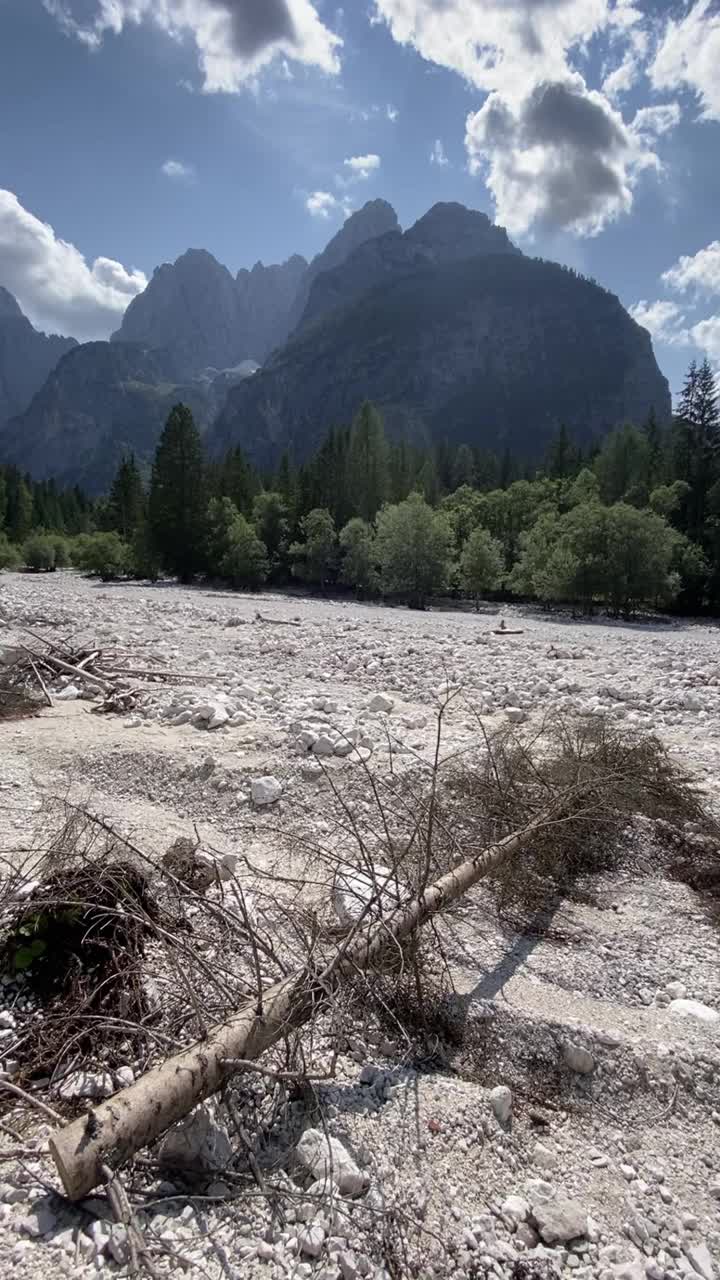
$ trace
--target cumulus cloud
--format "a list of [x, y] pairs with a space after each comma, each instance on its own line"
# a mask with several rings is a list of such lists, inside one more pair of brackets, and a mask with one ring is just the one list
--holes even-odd
[[[579, 235], [595, 235], [609, 222], [632, 208], [634, 188], [641, 170], [662, 167], [651, 142], [680, 118], [674, 107], [652, 107], [638, 125], [626, 124], [611, 99], [634, 84], [649, 46], [645, 17], [632, 0], [482, 0], [374, 0], [374, 21], [385, 23], [396, 41], [414, 48], [425, 59], [455, 72], [487, 96], [481, 108], [467, 117], [466, 142], [470, 172], [482, 174], [494, 199], [499, 220], [516, 234], [528, 233], [535, 223], [546, 230], [565, 228]], [[585, 56], [592, 38], [602, 34], [608, 39], [616, 66], [606, 77], [606, 92], [590, 89], [574, 64]]]
[[694, 344], [707, 354], [714, 363], [720, 364], [720, 315], [714, 315], [696, 324], [691, 328], [690, 333]]
[[682, 308], [676, 302], [661, 300], [650, 303], [644, 299], [628, 309], [630, 314], [636, 321], [650, 332], [654, 339], [673, 345], [686, 345], [689, 340], [688, 331], [684, 324], [685, 319]]
[[399, 110], [391, 104], [388, 104], [386, 108], [386, 115], [388, 120], [392, 123], [396, 122], [399, 116]]
[[720, 13], [714, 0], [697, 0], [680, 20], [669, 20], [648, 71], [654, 89], [673, 90], [685, 89], [694, 94], [700, 105], [704, 119], [720, 121]]
[[499, 219], [512, 232], [523, 235], [535, 224], [549, 230], [568, 229], [579, 235], [595, 236], [606, 224], [632, 208], [634, 186], [641, 170], [661, 164], [639, 131], [633, 130], [599, 92], [588, 90], [580, 74], [558, 81], [538, 84], [528, 96], [513, 103], [497, 92], [489, 95], [480, 111], [467, 117], [466, 142], [471, 173], [482, 173], [494, 197]]
[[449, 160], [445, 152], [444, 144], [441, 139], [436, 139], [431, 149], [430, 156], [430, 163], [440, 167], [445, 167], [449, 165]]
[[671, 288], [684, 292], [692, 289], [698, 292], [720, 295], [720, 240], [713, 242], [692, 256], [684, 255], [661, 276], [663, 282]]
[[350, 171], [352, 180], [360, 181], [369, 179], [372, 173], [377, 172], [381, 165], [381, 159], [379, 155], [375, 154], [367, 154], [367, 155], [351, 157], [344, 160], [344, 167]]
[[196, 176], [196, 172], [193, 166], [173, 159], [169, 159], [161, 165], [161, 172], [167, 177], [174, 181], [187, 182], [192, 182]]
[[75, 246], [58, 238], [53, 228], [25, 209], [12, 191], [0, 190], [0, 282], [15, 295], [28, 318], [39, 328], [75, 336], [81, 340], [104, 338], [115, 328], [131, 299], [146, 287], [147, 279], [141, 271], [134, 269], [128, 271], [121, 263], [101, 256], [90, 265]]
[[187, 37], [194, 41], [205, 92], [237, 92], [277, 58], [282, 63], [299, 62], [329, 73], [338, 73], [341, 39], [324, 25], [312, 0], [88, 0], [43, 0], [45, 7], [59, 22], [65, 31], [93, 48], [99, 47], [107, 33], [119, 35], [127, 24], [151, 24], [178, 41]]
[[315, 217], [325, 219], [341, 214], [343, 217], [347, 217], [351, 211], [351, 207], [346, 199], [337, 199], [332, 193], [320, 190], [309, 194], [305, 201], [305, 207], [310, 214]]

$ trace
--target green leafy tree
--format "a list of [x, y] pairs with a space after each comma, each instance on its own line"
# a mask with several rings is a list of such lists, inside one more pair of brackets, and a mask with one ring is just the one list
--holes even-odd
[[179, 403], [171, 411], [157, 448], [153, 465], [149, 501], [149, 520], [152, 536], [165, 567], [186, 583], [202, 568], [205, 537], [206, 494], [202, 443], [190, 410]]
[[252, 522], [257, 536], [266, 548], [271, 574], [277, 575], [282, 567], [287, 547], [289, 532], [289, 511], [286, 499], [281, 492], [263, 491], [255, 497], [252, 509]]
[[599, 481], [593, 471], [588, 468], [582, 468], [568, 488], [565, 499], [567, 507], [571, 508], [581, 504], [598, 500], [600, 493]]
[[161, 568], [161, 558], [153, 538], [148, 519], [144, 518], [136, 528], [131, 545], [130, 570], [134, 578], [147, 579], [155, 583], [160, 576]]
[[474, 597], [476, 610], [479, 610], [481, 594], [498, 589], [501, 584], [504, 572], [504, 561], [502, 545], [483, 528], [477, 528], [470, 535], [463, 549], [460, 561], [460, 581], [465, 592]]
[[610, 504], [626, 499], [627, 495], [641, 487], [644, 492], [646, 502], [651, 469], [651, 459], [650, 446], [647, 435], [633, 426], [627, 425], [610, 433], [605, 439], [593, 466], [600, 486], [600, 492], [603, 502]]
[[131, 549], [116, 531], [107, 531], [84, 536], [77, 541], [73, 557], [75, 565], [89, 575], [101, 577], [103, 581], [113, 581], [129, 572], [132, 562]]
[[[539, 516], [532, 528], [521, 533], [519, 541], [519, 557], [508, 581], [513, 592], [540, 600], [544, 604], [569, 597], [558, 593], [555, 586], [555, 575], [548, 572], [548, 566], [559, 545], [562, 525], [559, 515], [555, 512], [547, 512]], [[573, 558], [573, 573], [577, 564]]]
[[485, 509], [483, 496], [468, 485], [463, 485], [454, 492], [443, 499], [440, 509], [447, 519], [453, 532], [456, 546], [459, 550], [467, 541], [473, 531], [481, 522]]
[[140, 472], [133, 454], [129, 454], [123, 458], [115, 475], [108, 499], [107, 516], [111, 529], [115, 530], [126, 543], [131, 541], [138, 526], [144, 516], [145, 498]]
[[446, 517], [431, 508], [421, 494], [415, 493], [403, 502], [383, 508], [377, 518], [377, 551], [381, 572], [381, 585], [384, 592], [403, 594], [413, 607], [424, 608], [429, 595], [447, 588], [450, 576], [452, 553], [452, 532]]
[[607, 583], [606, 562], [606, 521], [607, 509], [597, 502], [580, 503], [562, 517], [561, 532], [562, 543], [576, 562], [577, 568], [573, 586], [572, 598], [581, 602], [588, 612], [592, 611], [594, 603], [605, 599]]
[[369, 402], [365, 402], [354, 420], [351, 432], [348, 459], [348, 489], [354, 509], [363, 520], [372, 521], [387, 498], [389, 477], [388, 471], [389, 453], [381, 416]]
[[27, 538], [22, 548], [22, 556], [24, 564], [27, 568], [37, 572], [49, 572], [55, 570], [57, 551], [53, 539], [49, 536], [36, 533]]
[[8, 541], [6, 534], [0, 531], [0, 570], [13, 570], [19, 568], [22, 563], [22, 558], [18, 550], [13, 544]]
[[649, 511], [640, 511], [622, 502], [608, 508], [605, 520], [607, 597], [615, 612], [632, 613], [644, 602], [668, 602], [679, 590], [679, 579], [671, 576], [676, 536], [665, 520]]
[[677, 480], [670, 485], [661, 485], [651, 491], [649, 498], [649, 506], [654, 513], [669, 521], [679, 510], [689, 494], [689, 486], [685, 481]]
[[337, 535], [334, 521], [329, 511], [324, 508], [314, 508], [301, 520], [301, 533], [303, 541], [291, 545], [289, 554], [292, 560], [292, 571], [293, 575], [307, 582], [319, 584], [323, 591], [333, 576], [337, 559]]
[[376, 563], [375, 534], [372, 526], [360, 517], [354, 517], [342, 529], [339, 536], [339, 542], [342, 554], [340, 578], [343, 583], [354, 588], [359, 597], [375, 593], [379, 585], [379, 576]]
[[268, 556], [266, 548], [253, 527], [243, 515], [239, 513], [228, 530], [227, 541], [227, 548], [219, 566], [221, 577], [228, 579], [235, 588], [251, 588], [259, 586], [266, 581], [269, 570]]
[[229, 548], [230, 529], [241, 514], [231, 498], [211, 498], [208, 507], [205, 523], [207, 547], [206, 556], [206, 566], [210, 574], [218, 576], [221, 572], [220, 566]]

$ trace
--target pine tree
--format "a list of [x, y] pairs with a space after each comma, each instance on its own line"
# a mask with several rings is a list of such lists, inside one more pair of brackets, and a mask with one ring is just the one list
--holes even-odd
[[382, 419], [377, 411], [369, 402], [365, 401], [354, 421], [351, 433], [348, 460], [348, 488], [354, 512], [367, 521], [372, 521], [388, 496], [388, 450]]
[[109, 495], [107, 513], [112, 529], [118, 532], [123, 540], [128, 543], [134, 538], [135, 532], [143, 517], [145, 502], [141, 476], [133, 453], [123, 457], [116, 473]]
[[19, 544], [24, 542], [30, 534], [32, 528], [33, 506], [33, 498], [30, 488], [22, 476], [17, 472], [13, 472], [8, 484], [7, 497], [7, 512], [6, 521], [8, 534], [11, 541]]
[[179, 403], [172, 409], [160, 439], [153, 464], [149, 503], [150, 528], [165, 567], [187, 583], [203, 564], [206, 503], [206, 494], [202, 443], [189, 408]]
[[7, 511], [7, 485], [4, 472], [0, 469], [0, 535], [4, 532], [6, 523]]
[[473, 486], [475, 479], [475, 462], [472, 450], [467, 444], [461, 444], [456, 452], [452, 468], [451, 489], [453, 493], [463, 486]]

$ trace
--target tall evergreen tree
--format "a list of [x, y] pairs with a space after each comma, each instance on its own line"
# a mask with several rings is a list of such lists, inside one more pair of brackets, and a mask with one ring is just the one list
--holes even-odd
[[4, 471], [0, 468], [0, 535], [4, 532], [6, 524], [7, 510], [7, 486]]
[[144, 515], [145, 499], [141, 476], [134, 455], [131, 453], [123, 458], [117, 470], [109, 495], [107, 513], [112, 529], [116, 530], [125, 542], [131, 542]]
[[348, 462], [348, 487], [355, 513], [367, 521], [372, 521], [388, 496], [388, 449], [382, 419], [377, 411], [369, 402], [364, 402], [352, 426]]
[[189, 408], [178, 403], [171, 411], [159, 442], [153, 465], [149, 501], [149, 516], [150, 528], [165, 567], [186, 583], [201, 568], [203, 559], [206, 506], [206, 490], [202, 442]]

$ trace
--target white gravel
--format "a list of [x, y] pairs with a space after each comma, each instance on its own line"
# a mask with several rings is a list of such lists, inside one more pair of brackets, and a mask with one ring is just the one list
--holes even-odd
[[[172, 1183], [157, 1182], [140, 1224], [170, 1249], [160, 1273], [218, 1277], [424, 1278], [577, 1276], [584, 1280], [717, 1280], [720, 1270], [720, 936], [689, 888], [651, 872], [597, 877], [592, 900], [565, 901], [543, 937], [529, 937], [497, 919], [478, 890], [446, 945], [473, 1048], [422, 1067], [369, 1018], [340, 1054], [337, 1079], [317, 1087], [335, 1163], [350, 1180], [329, 1198], [322, 1126], [305, 1117], [305, 1156], [272, 1173], [286, 1193], [283, 1221], [257, 1192], [235, 1196], [233, 1179], [215, 1167], [197, 1200]], [[320, 840], [332, 832], [326, 769], [341, 788], [361, 776], [364, 761], [384, 775], [433, 760], [438, 699], [451, 687], [463, 690], [448, 708], [442, 751], [458, 752], [477, 738], [478, 724], [533, 723], [553, 709], [578, 709], [659, 733], [715, 801], [720, 773], [720, 671], [717, 627], [703, 623], [623, 624], [505, 611], [521, 635], [497, 636], [495, 614], [427, 612], [151, 585], [100, 586], [65, 572], [51, 577], [0, 575], [0, 646], [18, 644], [27, 629], [129, 651], [138, 670], [159, 666], [189, 673], [176, 687], [149, 680], [131, 716], [90, 716], [87, 698], [67, 696], [37, 718], [0, 726], [0, 855], [15, 861], [35, 840], [48, 795], [86, 799], [158, 855], [196, 822], [218, 857], [249, 852], [259, 866], [277, 861], [279, 834], [311, 819]], [[0, 1274], [25, 1279], [127, 1273], [127, 1241], [102, 1195], [72, 1208], [52, 1193], [56, 1175], [43, 1152], [49, 1129], [24, 1113], [22, 1133], [0, 1132], [0, 1157], [22, 1143], [24, 1155], [0, 1160]], [[0, 1060], [9, 1079], [17, 1030], [33, 1011], [21, 980], [0, 986]], [[226, 1137], [195, 1121], [206, 1150], [223, 1152]]]

